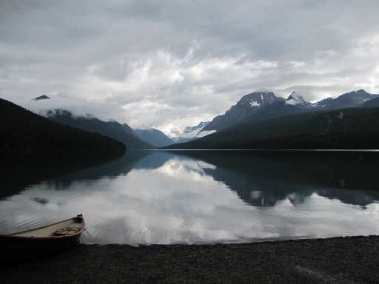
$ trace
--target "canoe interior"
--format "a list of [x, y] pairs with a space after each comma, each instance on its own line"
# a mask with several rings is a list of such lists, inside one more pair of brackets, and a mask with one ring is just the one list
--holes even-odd
[[[74, 219], [70, 219], [65, 221], [64, 221], [46, 226], [30, 230], [12, 234], [12, 236], [16, 237], [37, 238], [41, 238], [59, 236], [55, 234], [57, 232], [67, 229], [70, 231], [67, 235], [71, 235], [80, 234], [83, 228], [83, 223], [79, 222]], [[61, 236], [65, 236], [63, 235], [59, 235]]]

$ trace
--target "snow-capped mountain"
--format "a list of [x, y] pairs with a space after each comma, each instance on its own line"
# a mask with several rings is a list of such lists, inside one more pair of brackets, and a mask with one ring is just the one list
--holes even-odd
[[183, 134], [187, 135], [196, 134], [199, 132], [210, 123], [208, 122], [200, 122], [199, 124], [191, 127], [191, 126], [186, 127], [183, 132]]
[[277, 104], [283, 102], [283, 98], [277, 98], [273, 92], [254, 92], [244, 96], [238, 102], [223, 114], [215, 117], [204, 129], [206, 131], [218, 131], [226, 128], [231, 126], [244, 120], [251, 115], [270, 105]]
[[302, 96], [298, 94], [294, 91], [288, 96], [288, 97], [285, 102], [286, 104], [291, 105], [301, 105], [305, 106], [311, 104], [305, 100]]
[[317, 110], [327, 110], [350, 107], [355, 107], [360, 106], [366, 102], [379, 97], [378, 95], [370, 94], [363, 90], [359, 90], [343, 94], [335, 98], [327, 98], [315, 103], [311, 103], [305, 100], [301, 95], [294, 91], [286, 98], [277, 97], [273, 92], [254, 92], [244, 96], [234, 105], [222, 115], [216, 116], [213, 120], [208, 123], [202, 123], [193, 127], [187, 127], [182, 135], [188, 140], [192, 140], [233, 126], [242, 122], [257, 122], [277, 117]]
[[180, 143], [185, 142], [199, 138], [200, 138], [213, 133], [217, 131], [213, 130], [205, 130], [205, 129], [209, 123], [210, 122], [200, 122], [200, 123], [194, 126], [189, 126], [184, 129], [182, 133], [178, 137], [174, 138], [173, 138], [176, 143]]
[[267, 105], [274, 103], [278, 101], [278, 99], [273, 92], [256, 92], [243, 96], [234, 107], [246, 108], [255, 108]]

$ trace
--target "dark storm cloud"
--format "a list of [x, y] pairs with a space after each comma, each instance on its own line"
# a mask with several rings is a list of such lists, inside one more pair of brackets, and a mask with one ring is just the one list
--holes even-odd
[[[244, 94], [259, 89], [271, 89], [284, 96], [295, 89], [311, 100], [337, 95], [341, 92], [358, 88], [365, 88], [369, 91], [379, 92], [377, 78], [379, 74], [379, 21], [376, 16], [379, 6], [377, 1], [280, 0], [256, 1], [202, 1], [112, 0], [104, 2], [99, 0], [83, 1], [38, 1], [0, 0], [0, 96], [33, 108], [61, 106], [107, 118], [116, 118], [130, 123], [134, 126], [159, 127], [169, 132], [211, 117], [224, 111]], [[30, 99], [44, 92], [55, 98], [45, 106], [36, 106], [30, 103]]]

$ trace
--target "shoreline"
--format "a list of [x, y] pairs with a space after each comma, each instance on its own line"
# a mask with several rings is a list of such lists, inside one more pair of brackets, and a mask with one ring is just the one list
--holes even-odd
[[138, 283], [155, 282], [176, 283], [199, 282], [204, 283], [231, 282], [246, 283], [250, 282], [265, 283], [375, 283], [379, 277], [379, 236], [356, 236], [319, 239], [310, 239], [288, 240], [233, 244], [168, 245], [155, 245], [134, 247], [127, 245], [82, 245], [52, 257], [12, 265], [2, 266], [1, 271], [2, 283]]

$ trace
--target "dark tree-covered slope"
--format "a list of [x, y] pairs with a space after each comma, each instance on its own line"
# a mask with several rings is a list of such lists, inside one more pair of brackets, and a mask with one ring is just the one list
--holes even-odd
[[60, 167], [61, 165], [88, 164], [92, 164], [105, 161], [110, 160], [122, 155], [125, 151], [125, 147], [120, 143], [107, 137], [97, 134], [84, 131], [59, 124], [22, 108], [6, 100], [0, 99], [0, 160], [5, 164], [43, 164], [52, 167]]
[[104, 121], [94, 117], [75, 116], [70, 112], [66, 110], [61, 110], [52, 110], [47, 113], [48, 118], [56, 122], [60, 123], [87, 131], [98, 133], [116, 140], [122, 143], [131, 149], [151, 148], [151, 145], [142, 140], [136, 136], [132, 129], [126, 124], [122, 124], [118, 122], [114, 121]]
[[318, 111], [286, 116], [267, 120], [259, 122], [254, 122], [242, 123], [227, 129], [200, 139], [186, 143], [173, 145], [169, 148], [258, 148], [287, 149], [291, 148], [312, 149], [375, 149], [379, 148], [379, 108], [352, 108], [332, 111]]

